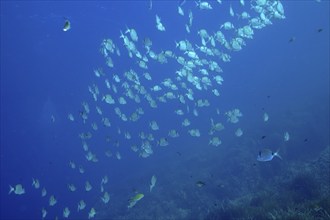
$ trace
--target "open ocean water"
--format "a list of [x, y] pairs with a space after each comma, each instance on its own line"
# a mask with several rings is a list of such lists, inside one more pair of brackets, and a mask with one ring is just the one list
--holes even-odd
[[284, 1], [269, 0], [221, 1], [0, 1], [1, 52], [1, 200], [0, 219], [150, 219], [259, 219], [330, 219], [329, 76], [329, 1]]

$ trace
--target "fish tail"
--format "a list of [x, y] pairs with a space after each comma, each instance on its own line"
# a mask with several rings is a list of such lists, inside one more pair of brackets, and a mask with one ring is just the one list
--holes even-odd
[[283, 159], [279, 153], [280, 149], [278, 149], [275, 153], [274, 155], [281, 159], [282, 161]]
[[9, 187], [10, 189], [8, 194], [11, 194], [14, 190], [14, 186], [13, 188], [10, 184]]
[[126, 24], [125, 27], [126, 25], [126, 29], [125, 33], [129, 33], [130, 31], [130, 30]]

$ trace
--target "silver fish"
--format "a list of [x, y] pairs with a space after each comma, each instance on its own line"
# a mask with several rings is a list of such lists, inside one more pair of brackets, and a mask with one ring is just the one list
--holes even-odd
[[264, 150], [260, 150], [257, 157], [257, 160], [263, 162], [270, 161], [275, 157], [277, 157], [281, 159], [283, 158], [279, 155], [279, 150], [275, 152], [271, 151], [273, 150], [267, 149], [262, 149]]

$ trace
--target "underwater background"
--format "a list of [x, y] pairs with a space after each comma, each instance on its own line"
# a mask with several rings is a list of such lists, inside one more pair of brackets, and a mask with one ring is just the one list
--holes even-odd
[[[329, 75], [329, 1], [281, 1], [285, 12], [285, 19], [272, 19], [272, 24], [254, 30], [253, 39], [246, 39], [242, 51], [228, 50], [217, 42], [215, 47], [231, 55], [230, 63], [215, 57], [205, 56], [196, 48], [202, 43], [198, 31], [203, 28], [211, 35], [221, 30], [228, 39], [232, 36], [219, 26], [227, 21], [234, 22], [235, 28], [250, 23], [236, 15], [230, 16], [230, 7], [237, 13], [244, 11], [253, 14], [252, 5], [257, 5], [260, 1], [246, 1], [244, 6], [238, 1], [223, 0], [221, 4], [216, 1], [209, 1], [213, 9], [203, 10], [194, 1], [46, 1], [1, 1], [1, 195], [1, 219], [42, 219], [42, 209], [48, 211], [44, 219], [64, 219], [63, 212], [66, 206], [70, 211], [68, 219], [88, 219], [91, 208], [96, 210], [95, 219], [330, 219]], [[182, 68], [176, 59], [180, 56], [189, 59], [175, 44], [182, 40], [189, 41], [201, 58], [215, 60], [223, 70], [220, 74], [224, 80], [221, 86], [214, 82], [200, 90], [175, 72]], [[136, 102], [123, 94], [124, 73], [133, 69], [150, 96], [140, 94], [141, 102]], [[138, 57], [131, 58], [121, 36], [120, 30], [125, 34], [127, 27], [135, 29], [140, 39], [135, 43], [140, 52], [148, 57], [147, 70], [137, 64]], [[121, 53], [112, 55], [114, 67], [106, 65], [106, 56], [100, 52], [104, 39], [111, 39]], [[152, 50], [160, 54], [167, 49], [175, 54], [162, 63], [152, 59], [145, 48], [146, 38], [152, 41]], [[168, 78], [180, 89], [174, 90], [175, 98], [162, 101], [156, 98], [169, 90], [161, 83]], [[258, 151], [268, 148], [282, 156], [265, 162], [257, 161]], [[118, 117], [115, 106], [128, 116], [139, 107], [144, 112], [136, 122]], [[109, 104], [104, 101], [105, 94], [111, 94], [114, 98], [125, 97], [127, 104]], [[152, 135], [152, 153], [145, 155], [143, 133]], [[227, 113], [238, 108], [243, 114], [238, 123], [231, 123]], [[20, 183], [26, 191], [22, 195], [8, 190]], [[194, 16], [189, 34], [185, 28], [190, 10]], [[89, 86], [101, 90], [96, 102], [93, 98]], [[156, 14], [167, 30], [159, 31], [156, 27]], [[81, 118], [87, 112], [82, 103], [88, 103], [90, 110], [87, 121]], [[224, 129], [218, 130], [212, 128], [212, 121], [223, 124]], [[86, 209], [76, 211], [80, 199], [86, 203]], [[108, 89], [104, 81], [108, 78], [112, 89], [116, 84], [119, 92]], [[208, 101], [210, 105], [201, 107], [196, 104], [199, 99]], [[222, 141], [217, 147], [210, 143], [214, 136]], [[150, 106], [146, 97], [156, 99], [157, 107]], [[106, 203], [100, 198], [108, 191], [111, 199]], [[151, 192], [150, 183], [152, 175], [158, 178]], [[70, 21], [71, 29], [63, 31], [64, 21]], [[159, 130], [151, 129], [150, 121], [158, 122]], [[180, 137], [168, 137], [169, 130], [175, 130]], [[48, 205], [52, 194], [58, 202], [53, 206]], [[102, 125], [106, 116], [112, 122], [110, 127]], [[143, 72], [149, 72], [153, 79], [144, 80]], [[190, 127], [181, 126], [184, 118], [191, 122]], [[159, 92], [151, 90], [155, 84], [164, 88]], [[190, 129], [199, 129], [200, 136], [193, 136]], [[193, 91], [194, 100], [187, 99], [187, 91]], [[96, 156], [94, 162], [87, 159], [88, 152]], [[32, 186], [33, 179], [40, 181], [40, 188]], [[72, 193], [68, 188], [68, 184], [74, 184], [77, 189]], [[185, 11], [184, 17], [178, 14], [178, 5]], [[86, 180], [93, 186], [89, 192], [85, 188]], [[112, 79], [115, 74], [122, 80], [118, 84]], [[243, 130], [243, 136], [234, 135], [238, 128]], [[286, 131], [291, 135], [288, 141], [282, 138]], [[184, 115], [174, 114], [176, 109], [183, 109]], [[95, 70], [101, 70], [105, 75], [95, 76]], [[211, 92], [214, 87], [220, 92], [218, 97]], [[102, 117], [95, 110], [96, 105], [102, 109]], [[41, 188], [47, 189], [47, 196], [41, 196]], [[177, 101], [180, 95], [185, 96], [185, 103]], [[135, 201], [135, 195], [144, 194], [142, 199]], [[137, 83], [128, 81], [133, 91]], [[209, 77], [212, 81], [215, 73], [210, 70]], [[83, 149], [82, 143], [88, 144], [89, 150]], [[67, 119], [69, 114], [74, 115], [74, 120]], [[192, 72], [201, 77], [195, 67]], [[271, 5], [278, 1], [264, 1]], [[263, 118], [266, 112], [270, 120]], [[109, 181], [101, 183], [105, 176]], [[162, 146], [161, 140], [169, 143]], [[190, 90], [184, 88], [182, 81]], [[95, 121], [97, 128], [91, 126]], [[124, 135], [130, 133], [131, 139]]]

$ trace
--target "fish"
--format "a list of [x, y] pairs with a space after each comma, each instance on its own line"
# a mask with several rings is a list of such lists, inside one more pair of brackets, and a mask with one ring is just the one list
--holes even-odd
[[92, 188], [92, 187], [89, 181], [86, 181], [85, 184], [85, 189], [87, 192], [91, 190]]
[[71, 121], [74, 121], [74, 117], [70, 112], [68, 115], [68, 119]]
[[289, 133], [287, 132], [285, 132], [284, 135], [284, 141], [289, 141], [290, 137]]
[[106, 175], [102, 178], [101, 183], [101, 184], [105, 184], [108, 183], [108, 176]]
[[236, 136], [239, 137], [243, 135], [243, 132], [241, 128], [238, 128], [235, 133]]
[[63, 216], [64, 218], [68, 218], [70, 214], [70, 211], [68, 207], [65, 207], [63, 211]]
[[96, 214], [96, 210], [93, 208], [91, 208], [90, 212], [88, 214], [88, 219], [94, 218]]
[[17, 185], [14, 186], [16, 187], [12, 187], [10, 184], [9, 187], [10, 189], [8, 194], [11, 194], [13, 192], [18, 195], [21, 195], [25, 193], [25, 190], [21, 184], [17, 184]]
[[105, 192], [103, 196], [102, 195], [101, 199], [106, 205], [109, 201], [110, 199], [110, 196], [108, 192]]
[[180, 0], [179, 3], [180, 6], [185, 5], [183, 4], [187, 1], [185, 0]]
[[151, 179], [150, 189], [150, 193], [154, 187], [156, 183], [157, 179], [155, 175], [153, 175]]
[[56, 120], [54, 115], [51, 115], [51, 122], [54, 123], [55, 121]]
[[152, 0], [150, 0], [149, 3], [149, 10], [151, 10], [153, 5], [152, 4]]
[[159, 31], [165, 31], [165, 28], [161, 22], [161, 18], [156, 14], [156, 26]]
[[84, 209], [86, 206], [86, 202], [85, 204], [84, 200], [80, 200], [80, 203], [79, 201], [77, 210], [79, 213], [79, 211]]
[[197, 7], [198, 7], [203, 10], [208, 10], [213, 9], [211, 5], [207, 2], [203, 1], [204, 2], [198, 1], [200, 2], [195, 2]]
[[51, 195], [49, 199], [49, 204], [50, 206], [54, 206], [57, 202], [57, 201], [54, 196], [55, 195]]
[[129, 199], [129, 203], [128, 208], [133, 208], [131, 207], [135, 206], [136, 203], [144, 197], [144, 194], [140, 193], [137, 194], [131, 198]]
[[221, 144], [221, 140], [217, 137], [213, 137], [211, 140], [210, 138], [209, 145], [217, 146], [216, 147], [220, 145]]
[[234, 15], [234, 12], [231, 5], [230, 6], [230, 14], [233, 18]]
[[168, 138], [161, 138], [158, 142], [157, 140], [157, 145], [161, 146], [165, 147], [163, 146], [168, 146], [169, 144], [168, 140], [166, 139]]
[[291, 43], [295, 41], [296, 39], [296, 37], [291, 37], [288, 42]]
[[228, 119], [226, 120], [229, 121], [232, 123], [238, 123], [239, 119], [238, 117], [242, 117], [243, 115], [240, 111], [240, 110], [236, 108], [234, 109], [226, 112], [225, 115], [227, 115]]
[[33, 177], [33, 181], [32, 186], [34, 186], [37, 190], [40, 186], [40, 184], [38, 179], [34, 179]]
[[197, 180], [196, 185], [201, 188], [202, 187], [206, 185], [206, 183], [202, 181], [198, 181]]
[[73, 169], [77, 168], [76, 167], [76, 164], [72, 161], [69, 161], [69, 166]]
[[75, 185], [71, 184], [68, 184], [68, 189], [72, 192], [76, 191], [76, 189]]
[[63, 28], [64, 33], [65, 32], [71, 29], [71, 22], [69, 20], [65, 20], [65, 21]]
[[41, 192], [42, 197], [45, 197], [47, 194], [47, 192], [45, 188], [43, 188]]
[[264, 112], [263, 117], [264, 122], [267, 122], [269, 120], [269, 116], [266, 112], [265, 114]]
[[184, 12], [182, 8], [179, 6], [178, 7], [178, 13], [183, 16], [184, 16]]
[[46, 209], [44, 208], [43, 207], [41, 213], [42, 211], [42, 219], [44, 219], [46, 217], [47, 213]]
[[263, 162], [270, 161], [275, 157], [277, 157], [281, 159], [282, 161], [282, 157], [279, 154], [279, 150], [278, 150], [275, 152], [271, 151], [273, 150], [267, 149], [266, 148], [264, 149], [259, 151], [257, 158], [257, 160]]

